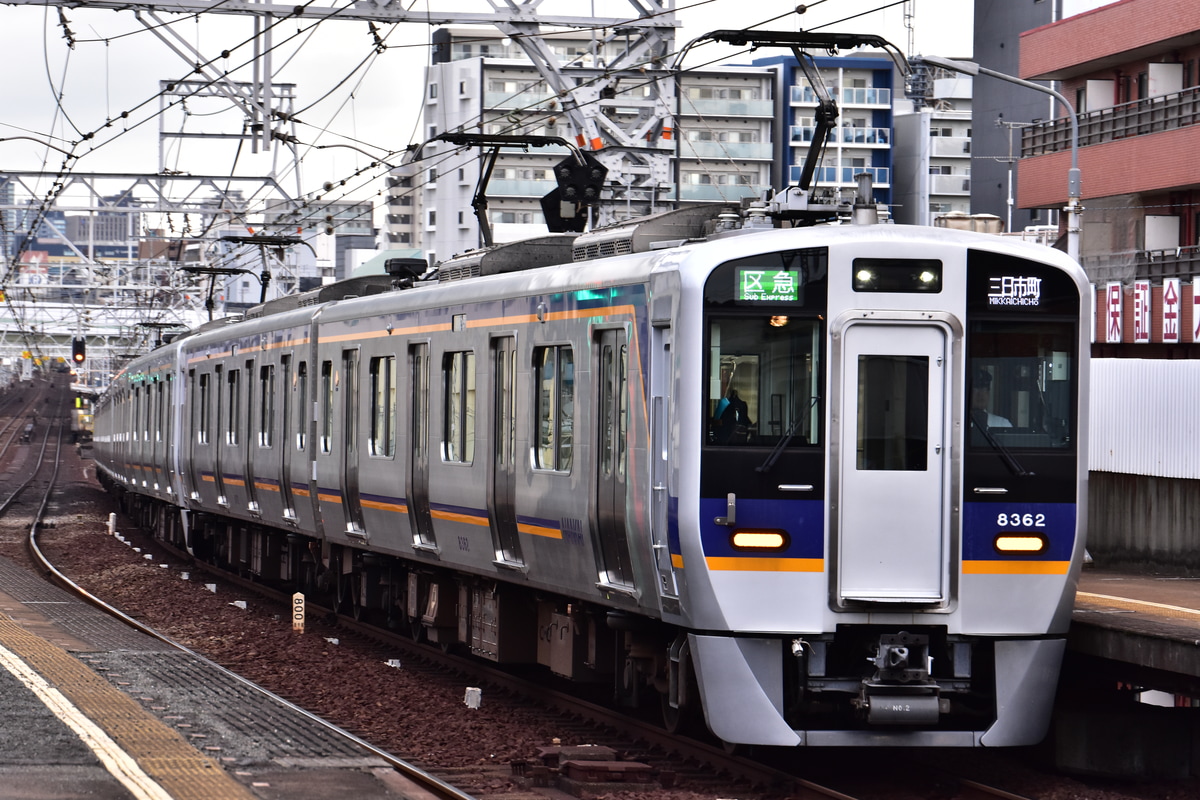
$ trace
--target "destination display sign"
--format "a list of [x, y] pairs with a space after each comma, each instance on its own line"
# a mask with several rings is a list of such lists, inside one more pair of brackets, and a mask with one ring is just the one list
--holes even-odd
[[799, 301], [801, 284], [801, 273], [795, 270], [739, 269], [737, 272], [736, 299], [740, 301], [773, 302], [795, 303]]

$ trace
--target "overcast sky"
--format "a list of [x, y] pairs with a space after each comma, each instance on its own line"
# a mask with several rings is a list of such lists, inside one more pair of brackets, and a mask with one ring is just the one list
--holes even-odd
[[[159, 113], [159, 82], [186, 77], [190, 67], [129, 11], [63, 8], [70, 43], [55, 7], [2, 5], [0, 9], [0, 48], [10, 66], [0, 94], [0, 169], [58, 171], [64, 155], [24, 136], [67, 149], [90, 133], [94, 137], [75, 147], [77, 172], [157, 173], [160, 161], [160, 129], [189, 133], [237, 133], [244, 117], [216, 99], [197, 98], [188, 103], [186, 116], [179, 108]], [[307, 149], [313, 145], [349, 144], [377, 155], [401, 150], [416, 137], [431, 27], [419, 24], [377, 25], [386, 49], [376, 54], [376, 41], [366, 23], [328, 21], [314, 27], [310, 18], [282, 22], [274, 29], [276, 81], [294, 83], [303, 125], [296, 130], [305, 154], [299, 187], [281, 147], [273, 160], [231, 140], [203, 143], [195, 139], [173, 139], [161, 155], [165, 168], [195, 174], [276, 174], [289, 191], [308, 192], [327, 180], [338, 181], [369, 165], [371, 158], [349, 148]], [[904, 3], [887, 0], [818, 0], [797, 16], [795, 0], [677, 0], [677, 46], [711, 29], [751, 26], [781, 16], [763, 27], [780, 30], [814, 29], [884, 35], [902, 51], [910, 50]], [[179, 37], [175, 50], [192, 50], [242, 81], [249, 79], [251, 17], [207, 14], [201, 19], [160, 14]], [[911, 0], [914, 52], [967, 58], [971, 51], [971, 0]], [[627, 0], [547, 0], [538, 9], [545, 14], [625, 16], [634, 8]], [[411, 9], [486, 13], [492, 9], [485, 0], [411, 0]], [[711, 45], [688, 57], [707, 62], [720, 52]], [[378, 181], [351, 193], [365, 200], [379, 191]], [[1098, 5], [1103, 0], [1068, 0], [1068, 10]], [[318, 0], [316, 7], [333, 7], [335, 0]]]

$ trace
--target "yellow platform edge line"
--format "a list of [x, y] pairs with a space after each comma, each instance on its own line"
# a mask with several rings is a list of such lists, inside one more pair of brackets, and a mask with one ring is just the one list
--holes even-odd
[[[109, 772], [138, 800], [254, 800], [254, 795], [213, 760], [199, 752], [176, 731], [147, 712], [128, 695], [115, 688], [66, 651], [27, 630], [8, 617], [0, 613], [0, 664], [30, 689], [33, 693], [89, 747]], [[140, 763], [145, 765], [156, 761], [173, 763], [177, 768], [169, 770], [144, 769], [123, 747], [120, 740], [132, 737], [142, 749], [151, 740], [163, 749]], [[145, 722], [131, 732], [130, 719], [141, 717]], [[49, 674], [63, 689], [52, 687], [45, 677]], [[187, 770], [177, 769], [182, 763], [190, 766]]]

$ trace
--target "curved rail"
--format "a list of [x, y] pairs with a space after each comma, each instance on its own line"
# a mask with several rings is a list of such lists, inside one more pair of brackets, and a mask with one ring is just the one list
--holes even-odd
[[[201, 655], [126, 614], [85, 590], [56, 568], [37, 544], [37, 535], [55, 486], [62, 447], [62, 422], [57, 425], [59, 433], [53, 474], [28, 531], [27, 548], [34, 561], [56, 584], [125, 624], [163, 643], [184, 653], [298, 714], [310, 721], [347, 740], [380, 759], [442, 800], [473, 800], [471, 796], [392, 754], [387, 752]], [[33, 475], [21, 486], [21, 490], [33, 480]]]

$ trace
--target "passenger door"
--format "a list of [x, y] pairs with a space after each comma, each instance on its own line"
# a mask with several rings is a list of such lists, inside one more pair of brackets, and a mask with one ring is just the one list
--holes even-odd
[[519, 568], [524, 563], [518, 533], [515, 505], [516, 395], [516, 353], [515, 336], [494, 337], [491, 342], [492, 410], [492, 456], [490, 463], [488, 506], [496, 563]]
[[409, 370], [412, 391], [409, 406], [408, 432], [407, 507], [415, 547], [436, 548], [429, 498], [429, 348], [427, 341], [409, 344]]
[[359, 477], [359, 457], [360, 449], [359, 422], [361, 398], [359, 372], [359, 354], [357, 350], [347, 349], [342, 352], [342, 427], [344, 434], [342, 470], [343, 479], [342, 502], [346, 533], [353, 536], [365, 537], [365, 525], [361, 504]]
[[948, 334], [941, 326], [861, 323], [846, 327], [840, 405], [840, 459], [837, 519], [838, 601], [930, 604], [946, 601], [948, 508], [945, 486], [948, 452], [945, 424]]
[[627, 383], [628, 349], [625, 330], [601, 330], [597, 335], [595, 368], [597, 399], [597, 441], [596, 529], [600, 562], [598, 566], [600, 582], [606, 586], [632, 588], [634, 580], [627, 534], [626, 506], [627, 484], [628, 424]]

